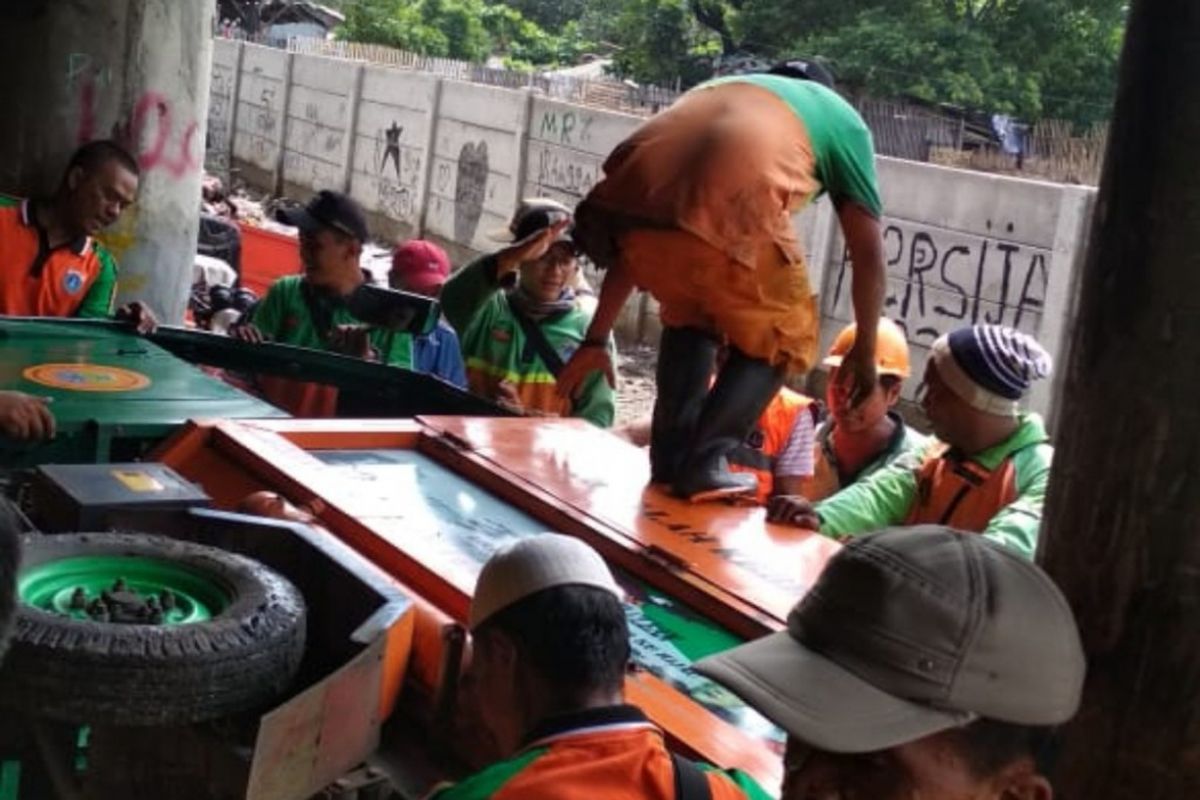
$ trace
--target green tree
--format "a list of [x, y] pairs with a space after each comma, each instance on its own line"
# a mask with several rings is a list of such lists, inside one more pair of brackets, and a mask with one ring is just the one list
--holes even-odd
[[338, 30], [339, 37], [346, 40], [381, 44], [424, 54], [480, 62], [493, 55], [503, 57], [508, 64], [519, 67], [546, 66], [575, 62], [590, 46], [576, 21], [566, 23], [559, 34], [549, 33], [511, 6], [479, 0], [345, 0], [346, 23]]
[[354, 0], [345, 6], [346, 22], [337, 32], [339, 37], [346, 40], [387, 45], [427, 55], [477, 61], [485, 60], [490, 52], [491, 42], [482, 20], [484, 5], [482, 0]]
[[751, 55], [769, 59], [798, 55], [821, 56], [833, 65], [841, 83], [850, 90], [883, 97], [910, 96], [992, 112], [1015, 114], [1031, 120], [1052, 116], [1086, 124], [1107, 116], [1114, 90], [1115, 67], [1123, 31], [1124, 0], [624, 0], [612, 37], [620, 49], [616, 64], [619, 72], [637, 80], [669, 83], [678, 76], [686, 86], [706, 76], [696, 57], [710, 53]]
[[558, 34], [570, 23], [581, 18], [589, 4], [589, 0], [508, 0], [507, 5], [521, 13], [524, 18], [533, 22], [546, 31]]
[[612, 34], [620, 49], [614, 55], [614, 65], [619, 74], [639, 82], [672, 85], [678, 81], [688, 87], [710, 76], [712, 57], [722, 52], [719, 35], [699, 24], [686, 0], [625, 0], [618, 12]]
[[1107, 117], [1115, 89], [1115, 71], [1123, 26], [1122, 11], [1113, 3], [1085, 3], [1078, 0], [1002, 0], [977, 2], [923, 1], [882, 5], [858, 11], [850, 21], [801, 37], [790, 44], [794, 52], [822, 55], [832, 63], [841, 82], [854, 90], [878, 96], [913, 96], [931, 101], [951, 103], [979, 110], [1017, 115], [1025, 119], [1064, 118], [1084, 125]]
[[515, 66], [541, 66], [574, 62], [585, 52], [613, 53], [615, 73], [638, 82], [690, 86], [711, 76], [714, 55], [748, 55], [771, 59], [795, 55], [820, 56], [830, 63], [845, 89], [880, 97], [912, 97], [1028, 119], [1063, 118], [1084, 125], [1107, 118], [1115, 88], [1115, 68], [1123, 32], [1125, 0], [506, 0], [346, 0], [344, 38], [388, 44], [424, 53], [476, 60], [497, 54]]

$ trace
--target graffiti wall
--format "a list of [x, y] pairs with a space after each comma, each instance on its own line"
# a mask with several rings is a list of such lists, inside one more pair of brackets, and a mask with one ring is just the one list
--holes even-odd
[[608, 153], [637, 127], [641, 120], [637, 117], [600, 111], [537, 98], [533, 101], [529, 123], [525, 180], [526, 194], [553, 198], [572, 206], [586, 194], [602, 174], [602, 164]]
[[236, 100], [240, 50], [236, 42], [217, 38], [214, 42], [213, 62], [206, 132], [204, 144], [205, 169], [223, 177], [228, 176], [231, 163], [234, 111], [234, 104]]
[[244, 47], [241, 76], [238, 91], [235, 135], [231, 146], [233, 158], [268, 172], [275, 170], [283, 133], [285, 91], [288, 55], [282, 51], [264, 47], [238, 45]]
[[378, 67], [367, 67], [363, 76], [353, 151], [350, 193], [366, 209], [402, 223], [410, 230], [415, 230], [419, 222], [421, 199], [425, 184], [426, 148], [430, 136], [437, 81], [430, 76]]
[[446, 82], [443, 86], [431, 156], [432, 160], [426, 212], [427, 227], [430, 232], [477, 251], [490, 248], [487, 233], [505, 227], [516, 200], [521, 137], [529, 96], [522, 92], [464, 83]]
[[292, 65], [291, 86], [288, 99], [282, 178], [288, 185], [313, 190], [325, 188], [340, 188], [344, 178], [345, 154], [358, 66], [351, 62], [296, 55]]
[[[885, 211], [882, 226], [887, 277], [884, 313], [904, 328], [913, 351], [913, 378], [905, 387], [910, 398], [918, 385], [929, 346], [942, 334], [975, 323], [1006, 325], [1035, 336], [1053, 352], [1058, 348], [1065, 316], [1067, 289], [1091, 196], [1086, 190], [1067, 191], [1057, 185], [940, 168], [914, 162], [879, 159]], [[840, 235], [834, 235], [822, 294], [823, 340], [827, 344], [852, 317], [850, 291], [852, 266]]]

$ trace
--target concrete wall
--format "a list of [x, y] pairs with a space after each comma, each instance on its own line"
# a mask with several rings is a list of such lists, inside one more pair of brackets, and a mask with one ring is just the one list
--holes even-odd
[[227, 178], [231, 164], [234, 118], [238, 86], [241, 74], [241, 58], [244, 51], [236, 42], [224, 39], [213, 39], [214, 48], [205, 144], [205, 167], [211, 172]]
[[[375, 234], [390, 239], [422, 235], [444, 244], [457, 264], [493, 247], [486, 234], [504, 227], [520, 196], [549, 196], [571, 205], [581, 199], [601, 175], [604, 157], [639, 124], [641, 118], [558, 102], [533, 93], [441, 79], [430, 75], [324, 57], [293, 55], [254, 45], [220, 41], [215, 61], [208, 158], [219, 167], [223, 149], [249, 182], [302, 197], [319, 187], [349, 191], [369, 213]], [[939, 334], [974, 321], [1011, 325], [1037, 337], [1053, 355], [1061, 352], [1077, 260], [1084, 244], [1094, 193], [1092, 189], [1036, 182], [880, 158], [888, 280], [886, 313], [905, 328], [913, 348], [915, 377], [904, 392], [912, 397], [930, 344]], [[807, 253], [810, 282], [822, 296], [822, 348], [850, 318], [850, 270], [834, 209], [824, 198], [796, 216], [796, 226]], [[625, 335], [653, 339], [658, 329], [654, 302], [645, 296], [628, 307], [621, 321]], [[1050, 412], [1051, 384], [1039, 385], [1031, 401], [1035, 408]]]
[[230, 143], [232, 160], [249, 181], [272, 189], [276, 185], [281, 159], [287, 94], [293, 57], [281, 50], [233, 42], [233, 46], [242, 50], [240, 76], [237, 85], [237, 98], [235, 103], [234, 134]]
[[323, 188], [343, 189], [346, 176], [347, 153], [351, 138], [349, 134], [362, 67], [354, 62], [310, 56], [294, 55], [292, 64], [291, 85], [287, 98], [281, 177], [287, 194], [300, 194]]
[[445, 241], [473, 251], [484, 251], [494, 247], [487, 234], [505, 228], [519, 195], [523, 138], [530, 98], [525, 92], [458, 82], [444, 82], [431, 153], [430, 180], [424, 206], [424, 226], [427, 232]]

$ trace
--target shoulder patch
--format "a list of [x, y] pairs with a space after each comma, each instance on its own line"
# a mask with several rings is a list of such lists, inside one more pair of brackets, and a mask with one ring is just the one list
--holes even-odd
[[81, 290], [84, 284], [84, 277], [82, 273], [74, 269], [68, 269], [65, 273], [62, 281], [63, 289], [69, 294], [76, 294]]

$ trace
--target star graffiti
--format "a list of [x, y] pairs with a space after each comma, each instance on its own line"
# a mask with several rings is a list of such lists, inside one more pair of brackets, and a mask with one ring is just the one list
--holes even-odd
[[394, 121], [384, 132], [385, 138], [385, 149], [380, 167], [380, 171], [384, 170], [389, 159], [393, 161], [397, 177], [400, 175], [400, 138], [403, 128]]

